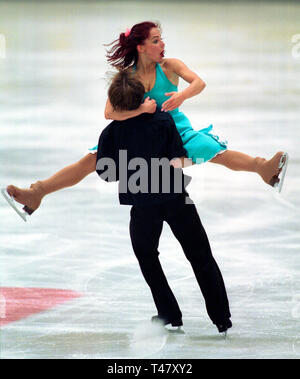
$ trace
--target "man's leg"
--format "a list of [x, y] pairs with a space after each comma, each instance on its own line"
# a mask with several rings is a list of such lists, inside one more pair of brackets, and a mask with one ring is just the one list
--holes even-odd
[[171, 212], [166, 219], [172, 230], [182, 247], [187, 258], [190, 262], [201, 290], [204, 297], [208, 314], [213, 323], [218, 326], [226, 324], [231, 316], [225, 287], [222, 275], [216, 262], [213, 257], [208, 239], [195, 206], [192, 204], [183, 204], [177, 208], [176, 212]]
[[167, 281], [158, 258], [159, 254], [158, 249], [159, 239], [162, 231], [163, 221], [157, 217], [158, 212], [156, 212], [159, 207], [156, 206], [152, 207], [131, 207], [130, 233], [133, 249], [137, 258], [143, 275], [151, 290], [152, 294], [159, 316], [168, 322], [177, 321], [181, 321], [182, 315], [175, 297], [170, 288]]

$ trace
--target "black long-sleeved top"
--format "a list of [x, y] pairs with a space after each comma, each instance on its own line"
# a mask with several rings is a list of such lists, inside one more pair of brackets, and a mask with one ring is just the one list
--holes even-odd
[[185, 192], [185, 187], [191, 179], [183, 174], [182, 169], [174, 169], [170, 164], [170, 160], [177, 157], [186, 156], [186, 151], [183, 147], [182, 141], [171, 116], [167, 113], [157, 110], [152, 114], [145, 113], [136, 117], [121, 121], [113, 121], [103, 130], [99, 138], [96, 171], [101, 178], [106, 181], [119, 181], [119, 198], [120, 204], [143, 206], [162, 203], [175, 198]]

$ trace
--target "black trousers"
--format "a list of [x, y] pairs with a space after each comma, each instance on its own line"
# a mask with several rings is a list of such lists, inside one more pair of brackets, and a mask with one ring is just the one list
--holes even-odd
[[174, 235], [180, 243], [186, 256], [190, 263], [205, 300], [207, 313], [214, 324], [222, 324], [231, 317], [224, 281], [218, 266], [213, 257], [208, 239], [194, 204], [186, 204], [184, 196], [180, 196], [175, 199], [162, 204], [149, 206], [133, 206], [131, 210], [130, 233], [133, 249], [138, 261], [143, 275], [150, 288], [159, 316], [170, 321], [181, 319], [182, 315], [176, 299], [168, 283], [160, 264], [158, 246], [164, 220], [168, 223]]

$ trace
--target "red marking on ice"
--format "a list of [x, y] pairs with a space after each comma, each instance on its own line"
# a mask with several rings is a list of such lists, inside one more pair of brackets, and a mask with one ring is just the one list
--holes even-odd
[[81, 294], [71, 290], [35, 288], [16, 288], [0, 287], [0, 326], [3, 326], [11, 322], [19, 320], [29, 316], [54, 307], [59, 304], [61, 304], [71, 299], [82, 296]]

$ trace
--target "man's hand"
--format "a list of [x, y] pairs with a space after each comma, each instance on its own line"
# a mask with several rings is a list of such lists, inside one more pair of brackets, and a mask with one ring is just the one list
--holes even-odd
[[143, 113], [154, 113], [156, 110], [157, 105], [155, 100], [149, 98], [151, 97], [147, 97], [144, 101], [141, 107], [143, 111]]
[[175, 168], [183, 168], [192, 166], [194, 164], [192, 160], [184, 156], [183, 157], [177, 158], [175, 158], [170, 161], [170, 165], [174, 167]]

